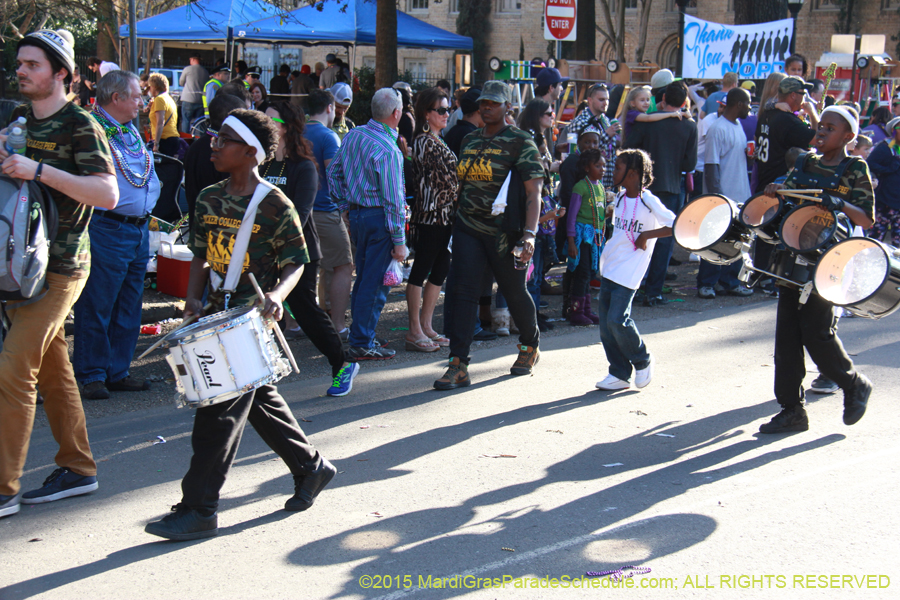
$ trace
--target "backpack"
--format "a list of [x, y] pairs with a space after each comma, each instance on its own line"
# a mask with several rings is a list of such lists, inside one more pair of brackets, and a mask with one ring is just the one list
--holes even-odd
[[49, 260], [49, 248], [57, 233], [58, 225], [58, 214], [56, 205], [45, 186], [33, 181], [20, 181], [0, 174], [0, 301], [39, 300], [45, 287], [46, 272]]

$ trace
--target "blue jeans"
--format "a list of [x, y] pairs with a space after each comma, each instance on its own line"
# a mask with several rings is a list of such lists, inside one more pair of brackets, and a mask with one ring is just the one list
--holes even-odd
[[739, 260], [729, 265], [717, 265], [710, 263], [705, 260], [701, 260], [698, 272], [697, 283], [698, 288], [705, 287], [714, 287], [717, 283], [721, 283], [724, 288], [729, 290], [737, 288], [741, 282], [736, 278], [742, 267], [742, 261]]
[[377, 207], [369, 208], [361, 207], [350, 211], [350, 234], [356, 246], [355, 262], [356, 266], [356, 279], [352, 291], [351, 304], [352, 322], [349, 335], [349, 343], [350, 347], [372, 348], [374, 344], [375, 332], [389, 289], [383, 282], [385, 273], [392, 259], [391, 254], [394, 245], [390, 235], [385, 226], [385, 214], [383, 208]]
[[192, 120], [204, 115], [204, 111], [202, 103], [194, 103], [182, 102], [181, 106], [182, 108], [182, 130], [186, 133], [190, 133]]
[[650, 363], [650, 355], [630, 315], [635, 291], [603, 278], [599, 296], [599, 324], [601, 341], [609, 363], [609, 374], [623, 380], [630, 380], [633, 367], [638, 370], [647, 368]]
[[[646, 279], [646, 293], [648, 298], [661, 295], [667, 270], [673, 251], [675, 242], [673, 236], [657, 238]], [[662, 193], [656, 194], [664, 205], [677, 216], [684, 205], [684, 190], [683, 186], [678, 194]]]
[[143, 282], [149, 257], [149, 226], [120, 223], [94, 212], [88, 228], [91, 246], [91, 269], [84, 290], [74, 306], [75, 315], [73, 364], [76, 380], [83, 385], [97, 381], [118, 381], [127, 377], [139, 333], [141, 321]]

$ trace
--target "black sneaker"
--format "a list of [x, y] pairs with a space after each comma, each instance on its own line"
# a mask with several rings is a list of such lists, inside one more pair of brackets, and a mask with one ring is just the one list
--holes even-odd
[[20, 502], [18, 494], [10, 496], [4, 495], [0, 495], [0, 518], [12, 515], [19, 512], [20, 508]]
[[845, 391], [844, 396], [844, 403], [843, 422], [847, 425], [852, 425], [856, 423], [864, 416], [869, 398], [873, 389], [872, 383], [866, 376], [859, 374], [856, 382], [850, 390]]
[[807, 431], [809, 429], [808, 422], [808, 418], [805, 410], [801, 405], [796, 407], [784, 409], [767, 423], [760, 426], [759, 432], [766, 434]]
[[653, 307], [662, 306], [668, 304], [669, 300], [665, 296], [659, 295], [652, 297], [648, 296], [644, 298], [643, 302], [643, 306], [648, 307]]
[[497, 333], [486, 328], [484, 328], [473, 336], [473, 341], [490, 341], [495, 340], [499, 337]]
[[836, 392], [840, 389], [838, 385], [823, 375], [820, 375], [814, 379], [810, 386], [810, 391], [819, 394], [832, 394]]
[[104, 381], [95, 381], [84, 385], [81, 396], [84, 400], [94, 400], [109, 399], [109, 392]]
[[66, 468], [56, 468], [44, 482], [42, 488], [23, 493], [20, 501], [24, 504], [37, 504], [46, 503], [69, 497], [87, 494], [98, 489], [98, 482], [96, 476], [84, 476], [73, 472]]
[[348, 361], [354, 362], [364, 360], [385, 360], [393, 358], [397, 352], [393, 350], [379, 346], [375, 346], [371, 348], [353, 347], [349, 348], [348, 355]]
[[110, 381], [106, 383], [106, 386], [109, 391], [130, 392], [148, 391], [151, 389], [151, 385], [149, 381], [136, 379], [129, 376], [117, 381]]
[[185, 541], [208, 538], [216, 536], [218, 532], [217, 523], [217, 516], [215, 512], [210, 516], [204, 516], [198, 511], [179, 503], [171, 507], [171, 513], [160, 520], [145, 525], [145, 532], [154, 535], [164, 538], [177, 541]]
[[332, 479], [337, 472], [336, 468], [326, 459], [321, 458], [318, 467], [313, 471], [303, 476], [294, 476], [295, 488], [295, 492], [294, 496], [287, 500], [284, 508], [288, 511], [302, 511], [306, 510], [312, 506], [317, 496], [321, 491]]

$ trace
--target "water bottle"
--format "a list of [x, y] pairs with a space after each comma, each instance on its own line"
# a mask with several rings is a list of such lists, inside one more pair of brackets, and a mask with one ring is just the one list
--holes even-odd
[[27, 142], [25, 133], [27, 121], [24, 117], [20, 117], [15, 123], [11, 125], [6, 142], [5, 149], [10, 155], [15, 154], [25, 155]]
[[524, 241], [520, 241], [516, 243], [512, 251], [514, 258], [514, 268], [517, 270], [522, 270], [526, 269], [530, 261], [530, 259], [527, 261], [523, 261], [521, 257], [524, 251]]

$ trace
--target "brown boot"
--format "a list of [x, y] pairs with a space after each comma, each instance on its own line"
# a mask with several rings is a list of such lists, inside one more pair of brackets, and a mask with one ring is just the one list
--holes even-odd
[[471, 383], [467, 371], [468, 365], [462, 362], [459, 357], [451, 357], [449, 363], [448, 368], [443, 377], [434, 382], [434, 388], [438, 390], [450, 390], [462, 387], [468, 387]]
[[538, 347], [532, 346], [519, 345], [519, 354], [514, 364], [510, 369], [510, 373], [515, 376], [528, 375], [532, 373], [532, 368], [536, 365], [539, 360], [540, 354]]

